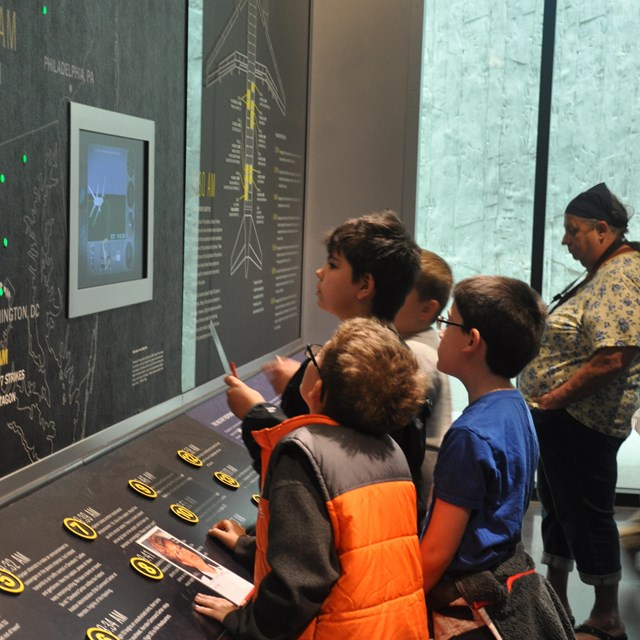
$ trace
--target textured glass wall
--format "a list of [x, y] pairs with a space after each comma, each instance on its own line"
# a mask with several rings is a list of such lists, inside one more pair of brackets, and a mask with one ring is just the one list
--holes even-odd
[[529, 280], [542, 30], [543, 3], [538, 1], [508, 0], [503, 2], [454, 0], [448, 2], [426, 0], [423, 63], [416, 239], [420, 245], [441, 254], [451, 265], [456, 279], [479, 273], [503, 273]]
[[[640, 76], [638, 69], [640, 58], [640, 40], [637, 35], [640, 22], [640, 3], [636, 0], [611, 0], [574, 3], [560, 0], [557, 9], [550, 141], [543, 291], [546, 300], [559, 291], [582, 271], [580, 264], [572, 260], [565, 247], [561, 246], [564, 209], [574, 195], [602, 181], [624, 202], [640, 210]], [[640, 220], [635, 217], [630, 225], [629, 239], [640, 239]]]
[[[462, 0], [425, 0], [425, 13], [416, 226], [416, 238], [420, 245], [441, 254], [452, 265], [455, 280], [477, 273], [498, 273], [530, 280], [532, 222], [544, 2], [515, 0], [466, 2]], [[624, 202], [640, 211], [640, 38], [636, 35], [640, 21], [639, 0], [557, 0], [542, 296], [547, 301], [582, 271], [561, 244], [564, 207], [574, 195], [603, 180]], [[640, 489], [640, 437], [634, 432], [619, 451], [619, 489]], [[466, 404], [466, 393], [459, 383], [453, 380], [454, 412], [459, 413]], [[631, 221], [629, 239], [640, 240], [640, 217]]]
[[[529, 280], [530, 266], [542, 29], [542, 8], [540, 2], [518, 0], [469, 2], [464, 0], [425, 0], [425, 13], [416, 223], [416, 240], [420, 245], [441, 255], [452, 267], [455, 281], [479, 273], [500, 273]], [[467, 403], [466, 391], [457, 380], [452, 379], [453, 413], [459, 413]]]

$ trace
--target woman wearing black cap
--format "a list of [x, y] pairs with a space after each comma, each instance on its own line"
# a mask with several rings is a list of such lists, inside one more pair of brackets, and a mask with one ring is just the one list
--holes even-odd
[[575, 563], [582, 581], [595, 587], [595, 602], [588, 619], [576, 628], [577, 638], [626, 639], [618, 604], [618, 586], [621, 576], [619, 537], [614, 518], [618, 449], [631, 431], [631, 417], [640, 405], [640, 255], [637, 244], [625, 240], [629, 217], [625, 208], [604, 184], [600, 183], [572, 200], [565, 211], [563, 244], [586, 269], [586, 276], [582, 281], [554, 298], [539, 355], [520, 375], [519, 387], [530, 404], [540, 443], [540, 462], [537, 479], [538, 494], [543, 509], [542, 532], [544, 550], [542, 562], [548, 565], [548, 577], [571, 617], [567, 593], [568, 575]]

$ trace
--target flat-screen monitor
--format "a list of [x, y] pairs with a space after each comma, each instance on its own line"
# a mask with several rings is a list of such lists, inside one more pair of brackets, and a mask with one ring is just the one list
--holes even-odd
[[69, 318], [152, 300], [153, 292], [153, 231], [154, 155], [155, 125], [153, 121], [75, 103], [70, 103], [70, 181]]

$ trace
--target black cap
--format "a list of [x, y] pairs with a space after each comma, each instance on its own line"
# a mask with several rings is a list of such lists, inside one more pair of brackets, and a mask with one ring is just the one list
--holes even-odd
[[598, 220], [603, 220], [611, 224], [612, 222], [612, 198], [611, 193], [603, 181], [575, 197], [569, 204], [566, 209], [565, 214], [587, 219]]

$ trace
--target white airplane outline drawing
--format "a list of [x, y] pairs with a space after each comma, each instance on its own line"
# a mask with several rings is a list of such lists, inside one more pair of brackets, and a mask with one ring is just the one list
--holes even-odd
[[[258, 91], [257, 82], [264, 84], [283, 115], [286, 115], [286, 98], [268, 27], [268, 0], [240, 0], [206, 60], [203, 82], [204, 88], [209, 88], [223, 80], [227, 76], [238, 72], [246, 75], [246, 90], [241, 99], [245, 106], [245, 114], [242, 141], [242, 169], [240, 177], [242, 188], [242, 217], [231, 255], [230, 271], [232, 275], [243, 266], [246, 279], [251, 263], [261, 270], [263, 255], [253, 215], [254, 181], [254, 152], [257, 134], [256, 97]], [[224, 44], [235, 27], [242, 28], [241, 13], [246, 9], [246, 52], [234, 51], [222, 57], [221, 52]], [[258, 38], [259, 25], [269, 51], [271, 69], [257, 60]]]

